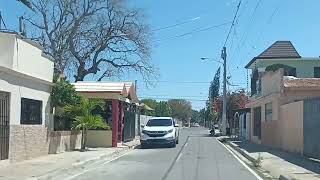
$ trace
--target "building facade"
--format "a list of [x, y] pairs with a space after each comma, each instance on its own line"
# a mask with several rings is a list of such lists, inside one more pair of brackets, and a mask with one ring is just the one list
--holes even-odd
[[0, 154], [1, 160], [8, 159], [15, 161], [37, 157], [40, 155], [48, 154], [47, 146], [43, 145], [47, 143], [47, 136], [48, 132], [52, 126], [50, 119], [52, 118], [50, 110], [50, 97], [52, 85], [54, 61], [48, 56], [43, 54], [42, 47], [34, 42], [14, 33], [0, 32]]

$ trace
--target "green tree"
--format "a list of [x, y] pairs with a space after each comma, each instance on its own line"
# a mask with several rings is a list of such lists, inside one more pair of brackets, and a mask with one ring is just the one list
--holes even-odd
[[168, 103], [169, 102], [163, 101], [161, 101], [157, 103], [155, 110], [155, 115], [159, 117], [169, 117], [167, 116], [171, 117], [172, 115], [171, 109]]
[[219, 96], [220, 82], [220, 76], [221, 72], [220, 71], [220, 67], [219, 67], [216, 72], [214, 76], [214, 77], [213, 81], [211, 81], [209, 89], [209, 101], [212, 102], [213, 102], [215, 98]]
[[200, 123], [201, 119], [200, 116], [200, 112], [196, 110], [192, 110], [191, 121], [192, 122]]
[[167, 101], [171, 109], [172, 113], [172, 117], [179, 119], [185, 122], [189, 120], [191, 118], [192, 110], [191, 106], [192, 107], [190, 102], [184, 99], [171, 99]]
[[53, 107], [63, 107], [67, 105], [76, 105], [80, 103], [81, 101], [81, 97], [75, 90], [74, 86], [69, 83], [71, 82], [63, 80], [58, 80], [60, 81], [56, 81], [53, 87], [52, 92], [51, 99], [52, 97], [52, 103]]
[[154, 116], [156, 115], [155, 110], [157, 106], [158, 102], [156, 100], [152, 99], [142, 99], [141, 102], [142, 103], [146, 104], [148, 106], [154, 110], [155, 111], [148, 111], [147, 110], [146, 115], [150, 116]]
[[82, 100], [80, 104], [76, 105], [68, 105], [64, 107], [66, 115], [73, 119], [73, 123], [72, 125], [73, 129], [80, 130], [81, 130], [82, 135], [81, 142], [81, 150], [84, 150], [86, 146], [86, 134], [85, 132], [89, 129], [103, 128], [104, 129], [110, 129], [110, 127], [106, 124], [101, 116], [93, 114], [92, 111], [96, 109], [98, 107], [103, 109], [104, 108], [104, 104], [105, 102], [101, 100], [82, 98]]

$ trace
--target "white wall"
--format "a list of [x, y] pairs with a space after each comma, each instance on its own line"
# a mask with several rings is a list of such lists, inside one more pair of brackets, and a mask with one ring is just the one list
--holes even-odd
[[21, 103], [21, 98], [27, 98], [42, 101], [42, 105], [43, 109], [42, 114], [42, 124], [45, 125], [45, 120], [49, 121], [50, 117], [50, 101], [49, 101], [51, 89], [51, 85], [42, 84], [38, 82], [35, 82], [31, 80], [18, 78], [13, 75], [0, 71], [0, 91], [10, 92], [10, 125], [20, 125]]
[[50, 105], [51, 83], [53, 79], [53, 73], [54, 63], [49, 59], [42, 55], [42, 48], [33, 41], [23, 39], [18, 35], [11, 33], [6, 33], [0, 32], [0, 91], [10, 92], [10, 125], [20, 125], [21, 103], [21, 98], [27, 98], [42, 101], [42, 105], [43, 109], [42, 114], [42, 125], [46, 125], [46, 120], [49, 121], [50, 115]]
[[39, 45], [32, 41], [27, 39], [23, 39], [19, 36], [11, 33], [6, 33], [0, 32], [0, 66], [11, 69], [15, 71], [41, 79], [52, 83], [53, 75], [53, 70], [54, 62], [52, 61], [42, 54], [42, 49]]
[[14, 47], [14, 35], [5, 33], [0, 33], [0, 66], [2, 66], [11, 69], [13, 65], [13, 61]]

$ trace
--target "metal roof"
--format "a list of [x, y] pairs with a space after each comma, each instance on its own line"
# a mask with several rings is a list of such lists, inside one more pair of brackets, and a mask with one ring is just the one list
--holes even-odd
[[301, 57], [293, 45], [290, 41], [277, 41], [274, 43], [259, 55], [258, 56], [253, 58], [245, 67], [246, 68], [250, 67], [251, 64], [257, 59], [280, 59], [282, 58], [296, 60]]
[[124, 83], [120, 83], [116, 82], [117, 83], [111, 82], [75, 82], [77, 83], [72, 83], [72, 84], [77, 92], [116, 92], [122, 94], [124, 93], [127, 94], [127, 91], [124, 85]]
[[85, 92], [94, 93], [115, 93], [120, 95], [125, 98], [129, 98], [132, 102], [137, 103], [139, 102], [139, 100], [136, 93], [134, 83], [130, 82], [77, 82], [75, 83], [71, 83], [73, 84], [76, 91], [82, 93], [80, 92], [87, 93]]

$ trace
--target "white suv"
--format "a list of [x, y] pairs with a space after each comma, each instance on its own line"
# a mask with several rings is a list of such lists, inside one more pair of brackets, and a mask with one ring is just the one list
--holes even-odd
[[143, 128], [140, 138], [141, 146], [141, 148], [144, 148], [149, 145], [170, 145], [171, 147], [175, 147], [179, 140], [179, 125], [175, 123], [174, 119], [170, 117], [153, 117], [155, 118], [151, 118]]

